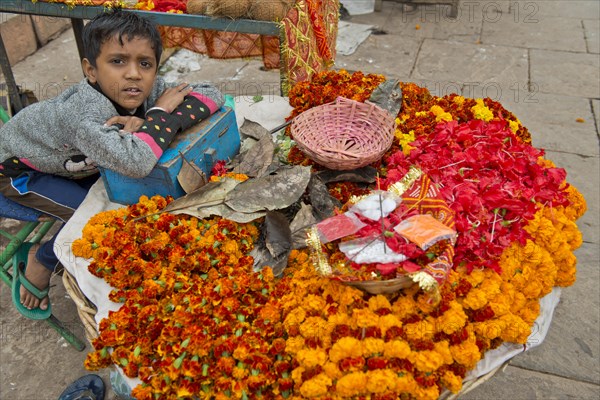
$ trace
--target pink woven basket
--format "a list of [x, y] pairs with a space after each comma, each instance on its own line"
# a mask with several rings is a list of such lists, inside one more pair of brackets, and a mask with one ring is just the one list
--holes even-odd
[[293, 120], [291, 129], [292, 137], [301, 151], [308, 157], [315, 162], [330, 169], [339, 170], [348, 170], [362, 167], [379, 160], [390, 147], [394, 137], [394, 116], [372, 103], [363, 103], [341, 97], [337, 97], [336, 101], [312, 108], [303, 112]]

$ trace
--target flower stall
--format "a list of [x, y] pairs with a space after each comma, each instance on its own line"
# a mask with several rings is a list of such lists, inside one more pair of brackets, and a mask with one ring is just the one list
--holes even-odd
[[[285, 93], [294, 83], [309, 79], [314, 73], [326, 70], [332, 65], [335, 58], [335, 46], [337, 34], [339, 7], [339, 0], [184, 0], [33, 0], [33, 2], [64, 3], [70, 8], [82, 6], [101, 6], [108, 9], [116, 7], [142, 11], [148, 11], [171, 15], [176, 14], [183, 14], [187, 17], [195, 15], [199, 16], [220, 19], [220, 24], [210, 20], [206, 27], [206, 20], [194, 22], [191, 28], [188, 21], [180, 26], [171, 22], [159, 28], [165, 48], [183, 48], [215, 58], [223, 59], [251, 57], [262, 57], [265, 68], [271, 69], [280, 68], [282, 72], [282, 92]], [[260, 34], [267, 22], [276, 25], [275, 34], [269, 29], [270, 34]], [[158, 15], [157, 21], [160, 25], [163, 17]], [[232, 20], [237, 20], [240, 24], [232, 24]], [[58, 15], [67, 15], [67, 11]]]
[[[133, 386], [131, 394], [136, 399], [198, 398], [203, 399], [438, 399], [461, 393], [482, 360], [506, 346], [524, 350], [544, 300], [555, 288], [573, 285], [577, 261], [573, 252], [583, 241], [575, 222], [587, 209], [582, 195], [566, 179], [566, 172], [544, 157], [544, 151], [532, 146], [528, 130], [516, 116], [491, 99], [472, 99], [453, 94], [438, 98], [416, 84], [400, 82], [401, 106], [394, 120], [392, 147], [360, 173], [370, 171], [370, 179], [356, 179], [356, 170], [333, 175], [294, 145], [292, 129], [278, 139], [272, 165], [305, 171], [322, 181], [327, 193], [320, 200], [301, 172], [294, 184], [303, 185], [295, 197], [263, 209], [248, 207], [248, 189], [275, 186], [273, 168], [254, 173], [220, 163], [210, 182], [225, 191], [226, 204], [236, 212], [225, 213], [208, 197], [181, 199], [142, 196], [138, 203], [124, 208], [111, 203], [79, 211], [74, 218], [83, 221], [72, 247], [76, 268], [69, 268], [90, 300], [101, 298], [93, 347], [84, 364], [90, 371], [115, 365]], [[342, 97], [363, 103], [386, 80], [385, 76], [341, 71], [318, 72], [311, 80], [296, 84], [289, 93], [292, 121], [304, 112]], [[357, 258], [346, 251], [354, 240], [379, 241], [385, 258]], [[365, 285], [381, 288], [394, 279], [403, 281], [401, 286], [372, 292]], [[293, 221], [311, 205], [310, 217], [295, 225]], [[245, 204], [230, 194], [243, 189]], [[323, 212], [323, 198], [331, 200], [329, 212]], [[291, 237], [300, 232], [305, 236], [294, 245]], [[102, 198], [101, 188], [95, 188], [94, 199]], [[292, 219], [292, 230], [280, 228]]]

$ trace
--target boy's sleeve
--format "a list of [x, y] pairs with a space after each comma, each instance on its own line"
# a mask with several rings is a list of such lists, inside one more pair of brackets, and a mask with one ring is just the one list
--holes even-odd
[[144, 122], [138, 131], [132, 134], [137, 137], [147, 144], [151, 148], [157, 159], [161, 156], [165, 149], [166, 150], [176, 134], [182, 129], [182, 125], [180, 119], [159, 108], [155, 108], [148, 111]]
[[149, 145], [158, 159], [165, 150], [166, 150], [176, 134], [192, 126], [205, 119], [217, 111], [224, 103], [224, 97], [217, 89], [212, 86], [207, 84], [201, 85], [194, 85], [191, 93], [185, 97], [183, 102], [170, 114], [159, 108], [150, 108], [146, 114], [146, 120], [140, 129], [133, 134]]
[[[173, 112], [169, 113], [159, 108], [152, 107], [158, 97], [158, 93], [162, 93], [166, 86], [159, 81], [148, 104], [149, 108], [146, 114], [144, 122], [136, 132], [124, 134], [119, 132], [118, 127], [102, 125], [108, 119], [108, 115], [94, 115], [77, 122], [77, 126], [75, 138], [75, 146], [98, 165], [134, 178], [142, 178], [148, 175], [177, 133], [208, 117], [222, 106], [225, 101], [222, 94], [215, 88], [209, 85], [193, 85], [193, 90]], [[65, 131], [70, 131], [70, 126], [74, 124], [73, 118], [68, 118], [69, 113], [63, 111]]]
[[213, 114], [224, 105], [225, 99], [222, 93], [215, 87], [207, 83], [193, 85], [193, 91], [186, 97], [184, 101], [173, 113], [182, 118], [182, 129], [184, 130]]

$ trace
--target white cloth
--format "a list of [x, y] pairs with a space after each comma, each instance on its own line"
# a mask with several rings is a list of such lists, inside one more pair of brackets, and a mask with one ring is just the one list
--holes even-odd
[[285, 118], [289, 116], [293, 109], [289, 104], [288, 98], [275, 95], [266, 95], [259, 101], [255, 101], [254, 97], [246, 96], [237, 96], [234, 98], [235, 104], [235, 111], [238, 127], [242, 126], [245, 120], [256, 122], [269, 131], [274, 129], [285, 122]]
[[[103, 182], [100, 178], [92, 187], [81, 205], [59, 233], [55, 241], [55, 251], [59, 260], [64, 267], [76, 280], [81, 291], [97, 308], [95, 318], [97, 326], [102, 319], [108, 316], [109, 311], [116, 311], [121, 307], [121, 303], [114, 303], [107, 298], [113, 288], [103, 280], [93, 275], [87, 270], [91, 260], [72, 255], [71, 245], [75, 240], [81, 238], [83, 229], [90, 218], [98, 213], [123, 207], [123, 205], [111, 202], [108, 198]], [[127, 377], [117, 368], [131, 389], [142, 383], [139, 378], [132, 379]]]
[[504, 343], [497, 348], [486, 352], [484, 357], [478, 363], [474, 369], [468, 372], [464, 380], [465, 382], [482, 376], [490, 372], [501, 365], [505, 362], [528, 349], [536, 347], [542, 343], [545, 338], [551, 323], [554, 310], [560, 300], [561, 288], [555, 287], [551, 292], [540, 300], [540, 314], [534, 323], [531, 334], [528, 338], [526, 346], [514, 343]]
[[110, 310], [118, 310], [121, 304], [108, 301], [108, 295], [112, 288], [103, 280], [92, 275], [88, 270], [89, 260], [79, 257], [75, 257], [72, 253], [71, 244], [77, 239], [82, 238], [82, 231], [85, 225], [90, 218], [100, 212], [125, 207], [120, 204], [114, 203], [109, 200], [102, 180], [100, 178], [92, 187], [81, 205], [59, 233], [55, 241], [55, 252], [60, 262], [65, 268], [77, 281], [79, 287], [83, 293], [91, 302], [97, 306], [98, 311], [95, 317], [97, 323], [107, 316]]
[[372, 25], [352, 23], [345, 21], [338, 21], [338, 30], [336, 44], [336, 54], [345, 56], [353, 54], [361, 43], [363, 43], [370, 35], [373, 29]]

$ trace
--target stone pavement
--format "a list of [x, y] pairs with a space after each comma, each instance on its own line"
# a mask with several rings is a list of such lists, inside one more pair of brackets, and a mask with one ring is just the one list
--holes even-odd
[[[456, 92], [468, 97], [489, 97], [500, 102], [517, 116], [532, 134], [534, 145], [547, 149], [547, 157], [568, 171], [568, 180], [584, 194], [589, 208], [578, 224], [583, 233], [584, 244], [578, 251], [578, 280], [572, 287], [563, 289], [548, 335], [541, 345], [514, 358], [506, 368], [461, 398], [468, 399], [598, 399], [600, 395], [600, 271], [599, 241], [600, 171], [599, 131], [600, 120], [600, 2], [596, 0], [570, 1], [540, 0], [460, 1], [458, 18], [447, 18], [447, 7], [432, 4], [407, 7], [392, 1], [383, 1], [383, 11], [351, 16], [350, 22], [373, 25], [376, 29], [352, 55], [338, 57], [335, 67], [377, 73], [426, 86], [435, 96]], [[10, 292], [2, 285], [0, 289], [0, 400], [55, 399], [67, 384], [87, 372], [81, 367], [86, 352], [77, 352], [45, 324], [24, 319], [11, 307]], [[51, 97], [82, 78], [72, 31], [67, 31], [13, 68], [18, 83], [35, 91], [40, 99]], [[245, 96], [278, 94], [278, 71], [262, 71], [260, 60], [212, 60], [199, 55], [187, 65], [195, 71], [179, 70], [180, 78], [192, 82], [202, 78], [218, 84], [226, 93]], [[83, 337], [83, 330], [74, 305], [63, 289], [60, 277], [54, 277], [51, 295], [55, 313]], [[107, 370], [99, 373], [108, 382]]]

